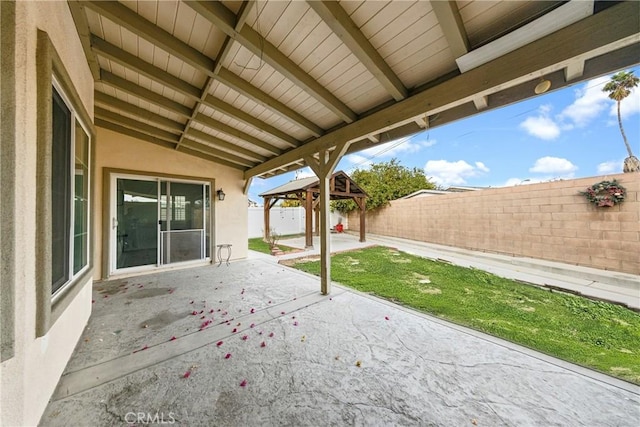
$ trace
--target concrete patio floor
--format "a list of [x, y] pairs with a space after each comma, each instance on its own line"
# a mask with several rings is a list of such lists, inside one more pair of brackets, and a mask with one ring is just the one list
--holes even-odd
[[97, 426], [159, 424], [242, 426], [285, 425], [297, 426], [376, 425], [496, 426], [500, 425], [635, 426], [640, 416], [640, 388], [489, 336], [335, 285], [331, 296], [322, 296], [318, 279], [260, 257], [224, 265], [178, 270], [94, 284], [94, 311], [40, 424], [44, 426], [92, 425]]

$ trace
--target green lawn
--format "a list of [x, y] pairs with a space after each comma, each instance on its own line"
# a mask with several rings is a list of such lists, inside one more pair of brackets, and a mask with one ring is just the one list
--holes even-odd
[[[268, 254], [272, 253], [271, 252], [268, 243], [264, 242], [260, 236], [259, 238], [250, 238], [248, 242], [248, 249]], [[285, 253], [297, 250], [291, 247], [284, 246], [279, 244], [277, 246]], [[284, 237], [289, 237], [288, 235]]]
[[[632, 382], [640, 384], [640, 314], [620, 306], [544, 289], [501, 278], [482, 271], [429, 260], [384, 247], [374, 247], [332, 256], [332, 280], [361, 291], [370, 293], [392, 301], [490, 334], [574, 363]], [[319, 275], [319, 261], [297, 262], [294, 267], [313, 274]]]

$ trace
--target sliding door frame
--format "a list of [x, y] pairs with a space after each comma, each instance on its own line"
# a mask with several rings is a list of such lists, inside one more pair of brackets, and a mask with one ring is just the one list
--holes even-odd
[[[175, 175], [158, 172], [152, 172], [110, 168], [103, 168], [102, 217], [102, 279], [107, 279], [113, 275], [121, 275], [112, 271], [112, 252], [114, 251], [112, 237], [112, 214], [116, 201], [113, 193], [112, 182], [115, 177], [130, 179], [136, 179], [164, 181], [170, 181], [205, 184], [209, 184], [209, 219], [204, 226], [209, 230], [209, 247], [204, 249], [205, 255], [208, 249], [209, 257], [198, 261], [187, 261], [181, 265], [192, 263], [201, 264], [207, 262], [212, 264], [214, 257], [214, 250], [216, 242], [215, 225], [215, 210], [217, 200], [214, 196], [215, 180], [210, 178], [193, 176]], [[161, 270], [165, 268], [169, 269], [182, 264], [167, 264], [162, 266], [148, 269], [132, 270], [122, 273], [127, 275], [131, 274], [144, 273]]]

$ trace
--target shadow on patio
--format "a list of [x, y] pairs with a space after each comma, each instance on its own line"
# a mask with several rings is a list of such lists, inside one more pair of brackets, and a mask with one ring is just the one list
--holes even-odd
[[102, 425], [172, 423], [195, 425], [476, 425], [636, 425], [640, 395], [637, 387], [377, 299], [335, 286], [331, 296], [320, 296], [319, 279], [264, 259], [252, 259], [221, 267], [211, 266], [155, 274], [94, 284], [94, 312], [41, 421], [41, 425]]

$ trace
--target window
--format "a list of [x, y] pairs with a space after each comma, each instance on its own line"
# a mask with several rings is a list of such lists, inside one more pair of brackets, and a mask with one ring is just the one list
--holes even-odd
[[36, 337], [44, 336], [91, 280], [92, 275], [91, 186], [91, 149], [95, 133], [91, 118], [78, 91], [74, 82], [46, 32], [38, 30], [36, 55], [37, 125], [36, 219]]
[[89, 139], [88, 135], [63, 97], [54, 80], [52, 91], [52, 134], [51, 167], [51, 269], [52, 273], [51, 278], [52, 294], [56, 293], [88, 264], [88, 243], [89, 153]]

